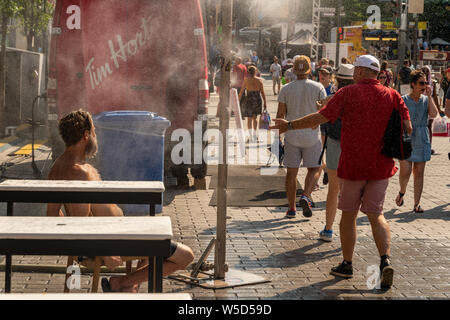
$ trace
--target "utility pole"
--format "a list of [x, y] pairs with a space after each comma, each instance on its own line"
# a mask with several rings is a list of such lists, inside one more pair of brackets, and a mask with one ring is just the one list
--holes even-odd
[[418, 44], [418, 23], [419, 21], [418, 14], [413, 14], [414, 18], [413, 40], [413, 49], [414, 47], [413, 54], [413, 60], [414, 66], [417, 66], [418, 62], [418, 55], [419, 51]]
[[341, 14], [342, 0], [336, 0], [336, 17], [335, 15], [336, 21], [336, 50], [335, 67], [338, 68], [340, 63], [340, 58], [339, 60], [340, 54], [340, 44], [339, 29], [341, 26]]
[[229, 126], [229, 111], [231, 63], [232, 19], [232, 0], [222, 0], [221, 5], [222, 27], [221, 57], [222, 57], [221, 65], [220, 108], [220, 115], [219, 126], [222, 139], [220, 139], [219, 152], [218, 178], [217, 189], [217, 222], [216, 233], [217, 239], [215, 247], [215, 254], [214, 275], [215, 279], [224, 279], [227, 270], [226, 261], [226, 227], [227, 205], [227, 178], [228, 172], [227, 157], [227, 130]]
[[313, 0], [313, 7], [312, 18], [313, 30], [311, 42], [311, 51], [310, 55], [311, 61], [315, 61], [317, 64], [319, 55], [318, 52], [319, 42], [320, 20], [320, 0]]
[[[407, 38], [408, 18], [408, 4], [407, 0], [398, 0], [399, 4], [400, 23], [398, 41], [398, 52], [397, 75], [403, 65], [403, 61], [405, 60], [405, 47]], [[398, 81], [398, 90], [400, 90], [400, 85]]]

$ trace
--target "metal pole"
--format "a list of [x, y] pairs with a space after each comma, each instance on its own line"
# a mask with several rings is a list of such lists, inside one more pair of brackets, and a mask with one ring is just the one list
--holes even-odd
[[217, 239], [215, 247], [215, 254], [214, 277], [217, 279], [224, 279], [226, 270], [226, 226], [227, 204], [227, 176], [228, 172], [227, 159], [227, 137], [226, 133], [229, 126], [229, 100], [231, 64], [232, 14], [232, 0], [222, 0], [221, 4], [223, 35], [221, 46], [222, 57], [221, 76], [221, 101], [219, 126], [222, 138], [220, 141], [220, 149], [218, 171], [217, 196], [217, 224], [216, 233]]
[[[398, 42], [398, 55], [397, 74], [398, 74], [403, 65], [403, 61], [405, 60], [405, 53], [406, 35], [408, 24], [408, 11], [407, 6], [408, 4], [406, 0], [405, 2], [405, 6], [403, 9], [403, 0], [398, 0], [400, 4], [400, 24]], [[398, 85], [397, 90], [400, 91], [400, 82], [398, 82]]]
[[341, 26], [341, 17], [340, 15], [341, 11], [340, 9], [342, 5], [342, 0], [337, 0], [336, 3], [336, 49], [335, 68], [338, 68], [340, 63], [340, 58], [339, 60], [340, 54], [340, 46], [339, 29]]
[[418, 23], [419, 21], [418, 14], [414, 14], [415, 25], [414, 25], [413, 44], [413, 49], [414, 47], [413, 54], [413, 60], [414, 66], [417, 66], [418, 62], [418, 54], [419, 50], [418, 45]]

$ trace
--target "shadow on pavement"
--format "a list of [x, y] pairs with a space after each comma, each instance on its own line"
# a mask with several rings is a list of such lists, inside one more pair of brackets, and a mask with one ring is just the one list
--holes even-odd
[[[262, 231], [270, 232], [283, 230], [290, 228], [295, 224], [303, 223], [310, 221], [307, 219], [297, 220], [293, 220], [288, 218], [282, 217], [283, 218], [272, 219], [261, 221], [255, 221], [233, 220], [231, 223], [227, 224], [227, 233], [231, 234], [234, 233], [258, 233]], [[216, 232], [216, 228], [209, 228], [202, 231], [199, 235], [209, 235]]]
[[[325, 251], [308, 253], [307, 252], [311, 250], [319, 247], [326, 243], [320, 240], [316, 242], [290, 251], [282, 253], [277, 254], [273, 254], [267, 257], [262, 259], [258, 259], [258, 263], [259, 263], [265, 267], [276, 268], [284, 268], [297, 267], [304, 264], [312, 263], [320, 261], [324, 259], [328, 259], [333, 257], [341, 255], [341, 249], [339, 248]], [[251, 269], [253, 266], [248, 266], [248, 267], [244, 265], [247, 269]], [[253, 267], [254, 268], [260, 268], [258, 267]]]
[[[335, 277], [336, 278], [315, 283], [311, 285], [284, 292], [271, 298], [284, 299], [297, 299], [301, 298], [306, 299], [325, 299], [334, 300], [339, 299], [341, 294], [353, 295], [360, 299], [362, 298], [360, 294], [370, 294], [375, 295], [372, 299], [382, 299], [386, 298], [383, 296], [386, 292], [386, 290], [367, 289], [367, 290], [343, 288], [327, 288], [337, 284], [342, 281], [346, 281], [346, 279]], [[349, 282], [348, 287], [352, 286]], [[381, 295], [377, 298], [376, 295]]]

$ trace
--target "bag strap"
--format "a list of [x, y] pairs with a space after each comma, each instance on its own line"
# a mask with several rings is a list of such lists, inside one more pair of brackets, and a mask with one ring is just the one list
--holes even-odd
[[324, 142], [321, 153], [319, 159], [318, 164], [321, 165], [325, 150], [327, 145], [328, 134], [326, 131]]

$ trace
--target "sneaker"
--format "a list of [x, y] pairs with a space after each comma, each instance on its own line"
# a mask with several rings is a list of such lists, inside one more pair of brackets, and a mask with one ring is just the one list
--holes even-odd
[[323, 179], [323, 185], [327, 185], [329, 181], [327, 172], [324, 172]]
[[304, 217], [311, 217], [312, 215], [312, 209], [311, 211], [312, 205], [312, 200], [307, 197], [306, 195], [302, 195], [299, 202], [299, 206], [302, 207]]
[[392, 266], [389, 258], [388, 258], [381, 260], [380, 266], [381, 280], [380, 284], [382, 289], [387, 289], [391, 287], [393, 283], [393, 278], [394, 270]]
[[290, 218], [295, 218], [296, 216], [296, 210], [292, 209], [291, 209], [287, 211], [285, 217]]
[[332, 240], [333, 235], [333, 231], [332, 230], [328, 230], [324, 229], [325, 230], [320, 231], [320, 238], [324, 241], [331, 242]]
[[352, 265], [347, 263], [344, 260], [341, 264], [336, 267], [333, 267], [331, 270], [330, 274], [337, 276], [339, 276], [345, 278], [352, 278], [353, 276], [353, 269]]

